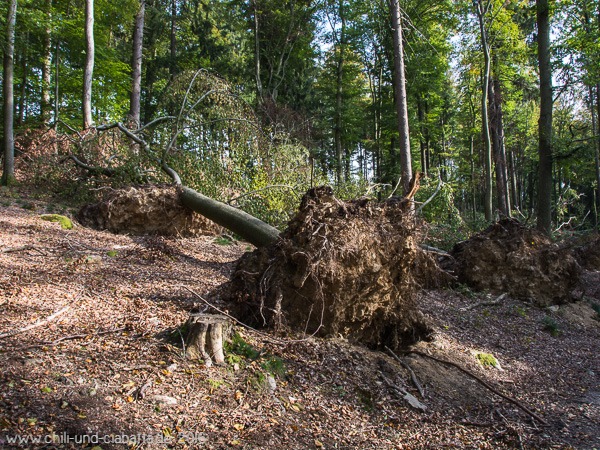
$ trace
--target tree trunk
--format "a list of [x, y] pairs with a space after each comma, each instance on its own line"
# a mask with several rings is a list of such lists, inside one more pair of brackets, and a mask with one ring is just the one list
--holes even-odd
[[95, 52], [94, 31], [94, 0], [85, 0], [85, 23], [84, 27], [85, 31], [86, 51], [83, 86], [83, 128], [86, 129], [93, 125], [92, 110], [92, 84]]
[[490, 57], [490, 51], [485, 24], [485, 15], [488, 11], [483, 5], [481, 0], [477, 0], [475, 3], [477, 17], [478, 17], [480, 32], [480, 40], [484, 57], [484, 67], [481, 90], [482, 92], [481, 109], [482, 119], [482, 129], [484, 148], [485, 186], [485, 199], [484, 201], [485, 219], [489, 222], [493, 220], [493, 199], [492, 192], [493, 188], [492, 167], [492, 147], [489, 127], [488, 108], [488, 92], [490, 80], [490, 68], [491, 64]]
[[29, 43], [29, 32], [27, 32], [25, 38], [25, 45], [22, 51], [20, 56], [21, 70], [22, 75], [20, 88], [18, 108], [18, 113], [17, 117], [16, 122], [18, 126], [22, 125], [26, 119], [27, 113], [27, 95], [28, 73], [28, 54], [27, 50]]
[[3, 71], [3, 97], [4, 133], [3, 137], [4, 153], [4, 157], [3, 172], [1, 181], [2, 185], [9, 185], [14, 179], [14, 136], [13, 132], [14, 114], [14, 92], [13, 88], [14, 76], [14, 57], [15, 29], [17, 9], [17, 0], [11, 0], [8, 10], [6, 25], [6, 32], [4, 46]]
[[600, 209], [600, 82], [594, 87], [596, 88], [589, 87], [590, 106], [592, 122], [592, 134], [594, 137], [595, 173], [596, 179], [596, 185], [594, 193], [595, 225], [597, 229], [600, 223], [600, 219], [598, 216], [598, 212]]
[[40, 114], [41, 121], [45, 125], [49, 125], [52, 106], [50, 98], [52, 62], [51, 55], [51, 27], [50, 29], [51, 14], [52, 0], [46, 0], [45, 5], [45, 12], [47, 23], [44, 29], [43, 40], [42, 67], [41, 93]]
[[268, 245], [276, 241], [279, 235], [279, 230], [252, 216], [241, 210], [215, 200], [197, 192], [190, 188], [183, 186], [181, 190], [180, 198], [183, 205], [235, 233], [254, 245], [259, 247]]
[[489, 102], [491, 115], [490, 119], [491, 129], [491, 134], [496, 176], [496, 192], [500, 214], [505, 217], [511, 217], [511, 212], [508, 179], [507, 162], [504, 135], [502, 105], [502, 96], [501, 85], [497, 73], [493, 78], [489, 85]]
[[259, 28], [260, 25], [259, 20], [259, 15], [258, 0], [253, 0], [254, 16], [254, 61], [255, 79], [257, 91], [257, 97], [259, 102], [263, 102], [263, 89], [261, 77], [260, 51]]
[[400, 160], [401, 170], [401, 176], [399, 181], [403, 188], [403, 194], [406, 195], [410, 192], [410, 182], [412, 178], [412, 167], [410, 141], [408, 115], [407, 102], [403, 44], [403, 39], [401, 15], [399, 0], [391, 0], [392, 23], [394, 47], [394, 89], [396, 106], [398, 123]]
[[169, 70], [169, 74], [172, 79], [175, 76], [177, 63], [176, 58], [176, 27], [177, 11], [177, 7], [176, 0], [171, 0], [171, 19], [170, 42], [170, 51]]
[[339, 186], [342, 182], [343, 165], [343, 154], [344, 154], [342, 138], [343, 116], [342, 110], [343, 106], [343, 80], [345, 57], [346, 23], [344, 7], [344, 0], [340, 0], [338, 6], [341, 23], [340, 37], [338, 41], [338, 59], [336, 69], [336, 100], [335, 121], [334, 136], [336, 160], [336, 180]]
[[553, 102], [552, 77], [550, 59], [550, 28], [549, 17], [550, 13], [549, 0], [536, 0], [538, 35], [538, 55], [540, 78], [540, 105], [539, 132], [539, 146], [538, 150], [539, 156], [538, 187], [537, 228], [548, 235], [551, 230], [552, 190], [552, 167], [553, 163], [552, 148], [552, 126]]
[[60, 42], [61, 41], [57, 40], [55, 49], [55, 53], [54, 57], [55, 61], [55, 69], [54, 92], [54, 126], [55, 130], [57, 129], [59, 117], [60, 97], [59, 98], [60, 90], [59, 92], [60, 59]]
[[141, 91], [143, 40], [143, 35], [145, 16], [145, 0], [140, 0], [140, 6], [135, 18], [133, 38], [132, 65], [132, 85], [130, 99], [130, 109], [129, 114], [130, 120], [134, 123], [137, 128], [140, 124]]

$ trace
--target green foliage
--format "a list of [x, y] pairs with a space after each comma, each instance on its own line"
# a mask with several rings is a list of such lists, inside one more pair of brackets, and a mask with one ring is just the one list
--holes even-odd
[[542, 319], [543, 329], [543, 330], [549, 333], [554, 337], [555, 337], [559, 336], [560, 332], [560, 330], [558, 324], [554, 318], [550, 316], [546, 316]]
[[279, 377], [284, 377], [286, 373], [285, 363], [279, 358], [273, 355], [265, 354], [246, 342], [240, 334], [236, 332], [232, 336], [230, 341], [225, 343], [225, 350], [227, 354], [227, 362], [232, 365], [235, 364], [243, 365], [248, 360], [258, 362], [259, 371], [255, 372], [252, 379], [261, 386], [266, 382], [266, 374]]

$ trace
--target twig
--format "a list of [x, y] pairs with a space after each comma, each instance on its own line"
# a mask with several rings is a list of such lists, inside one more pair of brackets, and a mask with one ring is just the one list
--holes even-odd
[[29, 245], [25, 245], [17, 247], [7, 247], [0, 250], [0, 253], [9, 253], [35, 249], [35, 246], [28, 244]]
[[17, 347], [10, 350], [21, 350], [37, 348], [48, 347], [55, 346], [64, 341], [71, 340], [81, 339], [92, 336], [91, 337], [104, 335], [118, 332], [123, 331], [127, 329], [127, 327], [122, 327], [98, 332], [91, 334], [88, 333], [84, 334], [72, 335], [59, 338], [53, 341], [48, 341], [38, 344], [30, 345], [21, 347]]
[[416, 211], [416, 214], [422, 213], [421, 212], [425, 206], [433, 200], [439, 192], [444, 183], [443, 183], [440, 175], [438, 173], [438, 179], [439, 181], [435, 191], [434, 192], [424, 203], [422, 203]]
[[385, 346], [385, 349], [390, 353], [392, 357], [400, 363], [403, 367], [409, 371], [412, 381], [421, 396], [421, 398], [425, 399], [425, 392], [416, 375], [408, 363], [407, 363], [393, 352], [388, 346]]
[[433, 360], [445, 364], [453, 366], [474, 379], [495, 394], [503, 398], [516, 406], [544, 425], [547, 425], [547, 421], [532, 411], [517, 400], [509, 396], [502, 393], [473, 373], [454, 362], [441, 359], [420, 351], [414, 350], [410, 350], [408, 353], [416, 354]]
[[479, 302], [472, 305], [470, 305], [466, 307], [460, 308], [461, 311], [466, 311], [474, 309], [481, 306], [494, 306], [500, 304], [501, 302], [507, 295], [508, 294], [504, 293], [500, 295], [495, 299], [493, 300]]
[[420, 248], [427, 252], [432, 253], [439, 254], [439, 255], [452, 258], [451, 254], [441, 249], [431, 246], [424, 244], [420, 244]]
[[384, 372], [379, 371], [379, 374], [389, 388], [391, 388], [397, 395], [408, 403], [414, 408], [422, 411], [426, 411], [427, 409], [426, 405], [418, 401], [418, 399], [404, 389], [401, 388], [392, 383], [383, 373]]
[[30, 330], [46, 324], [56, 318], [70, 309], [70, 307], [66, 306], [43, 320], [40, 320], [35, 323], [20, 329], [5, 333], [0, 334], [0, 339], [2, 339], [16, 335]]

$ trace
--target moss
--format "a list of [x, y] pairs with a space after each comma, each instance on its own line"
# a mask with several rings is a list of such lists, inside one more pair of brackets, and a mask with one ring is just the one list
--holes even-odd
[[491, 354], [480, 352], [476, 354], [476, 357], [480, 364], [484, 367], [493, 367], [497, 368], [501, 367], [497, 359]]
[[68, 230], [72, 229], [73, 227], [73, 223], [68, 217], [56, 214], [45, 214], [40, 216], [41, 219], [46, 221], [55, 222], [59, 223], [63, 229]]

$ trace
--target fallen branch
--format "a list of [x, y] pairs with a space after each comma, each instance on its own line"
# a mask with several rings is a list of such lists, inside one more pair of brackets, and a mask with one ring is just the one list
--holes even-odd
[[503, 299], [507, 296], [507, 293], [503, 293], [493, 300], [482, 301], [466, 307], [460, 308], [461, 311], [465, 311], [472, 310], [478, 307], [483, 306], [495, 306], [500, 304]]
[[87, 333], [85, 334], [81, 334], [66, 336], [57, 339], [53, 341], [48, 341], [38, 344], [31, 345], [20, 347], [13, 348], [11, 351], [18, 350], [22, 350], [38, 348], [49, 347], [55, 346], [64, 341], [70, 340], [83, 339], [88, 337], [92, 337], [104, 335], [118, 332], [123, 331], [127, 329], [127, 327], [122, 327], [98, 332], [91, 334]]
[[436, 197], [444, 183], [443, 183], [440, 175], [438, 173], [438, 177], [439, 181], [435, 191], [434, 192], [424, 203], [422, 203], [416, 211], [416, 214], [419, 214], [427, 204], [428, 204]]
[[426, 411], [427, 407], [411, 394], [405, 390], [399, 387], [394, 384], [379, 370], [379, 374], [384, 381], [387, 386], [391, 389], [401, 398], [407, 402], [414, 408], [422, 411]]
[[502, 393], [490, 385], [475, 374], [456, 363], [438, 358], [423, 352], [415, 350], [411, 350], [407, 353], [410, 353], [425, 357], [444, 364], [453, 366], [459, 370], [477, 381], [493, 393], [501, 397], [519, 408], [541, 423], [547, 426], [547, 421], [521, 403], [517, 400], [507, 395]]
[[415, 373], [412, 369], [408, 363], [407, 363], [393, 352], [387, 345], [385, 348], [391, 355], [394, 359], [400, 363], [403, 367], [409, 371], [412, 381], [415, 386], [420, 394], [421, 398], [425, 399], [425, 394], [424, 390]]
[[0, 340], [8, 337], [14, 336], [46, 324], [53, 320], [70, 309], [70, 307], [66, 306], [43, 320], [40, 320], [35, 323], [20, 329], [5, 333], [0, 334]]
[[9, 253], [22, 251], [36, 249], [36, 247], [30, 244], [26, 245], [25, 245], [17, 247], [7, 247], [0, 250], [0, 253]]

